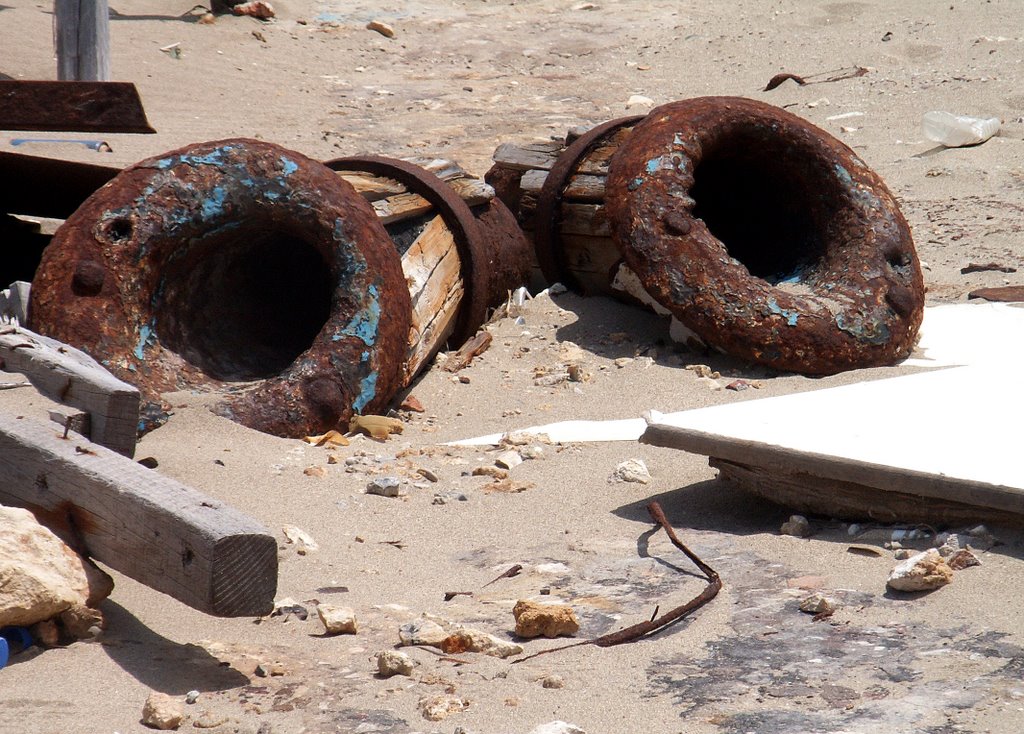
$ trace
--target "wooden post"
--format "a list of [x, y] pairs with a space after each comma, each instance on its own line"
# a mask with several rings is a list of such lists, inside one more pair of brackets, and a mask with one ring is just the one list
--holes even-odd
[[198, 610], [217, 616], [259, 616], [271, 612], [277, 583], [277, 546], [274, 537], [252, 519], [230, 507], [102, 447], [73, 436], [63, 440], [61, 428], [0, 413], [0, 503], [25, 507], [74, 549]]
[[56, 53], [58, 60], [58, 79], [69, 81], [109, 81], [111, 77], [110, 70], [109, 9], [107, 0], [54, 0], [54, 37]]

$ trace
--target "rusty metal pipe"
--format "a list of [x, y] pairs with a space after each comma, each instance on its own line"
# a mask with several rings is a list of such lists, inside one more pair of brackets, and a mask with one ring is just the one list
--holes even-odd
[[397, 391], [409, 324], [410, 302], [398, 254], [368, 203], [330, 169], [293, 151], [256, 140], [235, 139], [189, 146], [130, 166], [90, 197], [56, 233], [34, 278], [29, 313], [30, 328], [84, 349], [122, 379], [138, 386], [146, 399], [158, 405], [161, 392], [179, 389], [232, 390], [217, 411], [254, 429], [295, 438], [331, 428], [355, 413], [381, 409]]
[[848, 147], [813, 125], [783, 110], [753, 100], [725, 97], [705, 97], [667, 104], [652, 111], [617, 150], [611, 164], [606, 191], [606, 204], [614, 241], [649, 293], [706, 343], [728, 354], [783, 370], [817, 375], [891, 363], [910, 353], [923, 315], [924, 283], [908, 225], [884, 183]]

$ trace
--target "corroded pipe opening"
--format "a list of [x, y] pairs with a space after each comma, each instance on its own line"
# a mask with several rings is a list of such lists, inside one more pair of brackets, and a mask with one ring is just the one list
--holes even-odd
[[766, 135], [762, 128], [737, 126], [715, 140], [712, 147], [705, 147], [701, 159], [694, 172], [694, 183], [689, 193], [694, 201], [693, 216], [702, 219], [712, 235], [725, 246], [730, 256], [744, 264], [752, 275], [774, 283], [790, 278], [820, 258], [824, 252], [827, 239], [826, 227], [831, 207], [828, 200], [813, 205], [830, 186], [830, 177], [821, 175], [814, 167], [793, 165], [791, 146], [776, 135]]
[[282, 372], [308, 348], [329, 318], [332, 289], [327, 265], [315, 246], [288, 232], [268, 230], [260, 223], [249, 220], [236, 229], [207, 236], [194, 246], [188, 258], [169, 263], [164, 273], [158, 301], [153, 305], [162, 343], [213, 379], [228, 381], [262, 380]]
[[410, 322], [410, 298], [399, 256], [368, 202], [326, 166], [285, 148], [255, 140], [235, 139], [192, 145], [130, 166], [93, 194], [58, 230], [35, 275], [29, 310], [30, 328], [79, 347], [106, 365], [117, 377], [137, 386], [148, 403], [144, 414], [160, 417], [160, 394], [172, 390], [224, 391], [223, 381], [237, 381], [215, 411], [247, 426], [280, 436], [299, 437], [332, 429], [356, 412], [373, 412], [387, 403], [399, 387]]
[[889, 364], [910, 354], [923, 316], [924, 284], [909, 228], [886, 185], [847, 146], [811, 124], [783, 110], [753, 100], [725, 97], [705, 97], [667, 104], [652, 111], [631, 133], [612, 158], [606, 189], [606, 211], [616, 245], [649, 294], [708, 345], [735, 356], [775, 368], [809, 374], [828, 374], [855, 368]]

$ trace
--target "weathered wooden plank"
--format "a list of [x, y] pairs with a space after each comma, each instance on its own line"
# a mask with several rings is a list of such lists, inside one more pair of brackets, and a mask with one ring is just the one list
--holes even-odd
[[540, 169], [549, 170], [553, 167], [558, 155], [565, 147], [563, 143], [556, 141], [533, 143], [520, 145], [509, 143], [499, 145], [492, 157], [495, 163], [507, 168], [518, 170]]
[[23, 373], [41, 393], [52, 400], [83, 410], [90, 415], [91, 440], [129, 457], [133, 457], [138, 431], [140, 396], [136, 388], [117, 379], [84, 352], [21, 327], [9, 326], [0, 329], [0, 358], [4, 371]]
[[709, 456], [709, 465], [719, 470], [719, 476], [750, 493], [783, 505], [796, 512], [853, 520], [869, 519], [884, 523], [927, 523], [944, 526], [983, 522], [1005, 523], [1017, 517], [1018, 523], [1024, 522], [1024, 516], [1010, 515], [1000, 511], [945, 499], [933, 497], [924, 502], [919, 495], [880, 489], [855, 482], [823, 478], [810, 473], [778, 469], [769, 471], [762, 467], [751, 466]]
[[412, 301], [412, 319], [409, 338], [409, 351], [404, 365], [405, 384], [409, 383], [426, 363], [442, 348], [454, 329], [457, 313], [464, 291], [461, 273], [461, 263], [452, 232], [445, 224], [442, 217], [436, 216], [425, 228], [403, 257], [402, 262]]
[[271, 612], [277, 583], [277, 549], [275, 539], [258, 523], [230, 507], [102, 447], [77, 438], [61, 439], [61, 430], [47, 424], [0, 414], [0, 502], [27, 508], [71, 546], [118, 571], [199, 610], [217, 616], [257, 616]]
[[[402, 193], [371, 202], [379, 220], [385, 225], [427, 214], [434, 207], [424, 198], [414, 193]], [[486, 203], [494, 196], [493, 188], [484, 182], [476, 179], [458, 178], [448, 182], [457, 195], [471, 207]]]

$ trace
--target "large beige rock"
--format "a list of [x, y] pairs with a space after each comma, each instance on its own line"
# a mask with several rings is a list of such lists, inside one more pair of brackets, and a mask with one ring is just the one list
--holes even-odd
[[109, 595], [114, 585], [110, 577], [83, 559], [26, 510], [18, 508], [0, 507], [0, 627], [8, 625], [30, 625], [53, 617], [74, 607], [94, 606]]
[[152, 692], [148, 697], [143, 708], [142, 723], [149, 727], [161, 730], [174, 730], [178, 729], [184, 717], [183, 707], [177, 699], [169, 695], [158, 692]]
[[518, 601], [513, 609], [513, 613], [516, 623], [515, 634], [520, 637], [531, 638], [542, 636], [552, 638], [560, 636], [573, 636], [579, 631], [579, 623], [573, 610], [570, 606], [562, 604], [540, 604], [526, 599]]
[[890, 589], [901, 591], [912, 592], [933, 590], [950, 583], [953, 579], [953, 571], [935, 548], [916, 554], [898, 564], [890, 573], [887, 584]]

